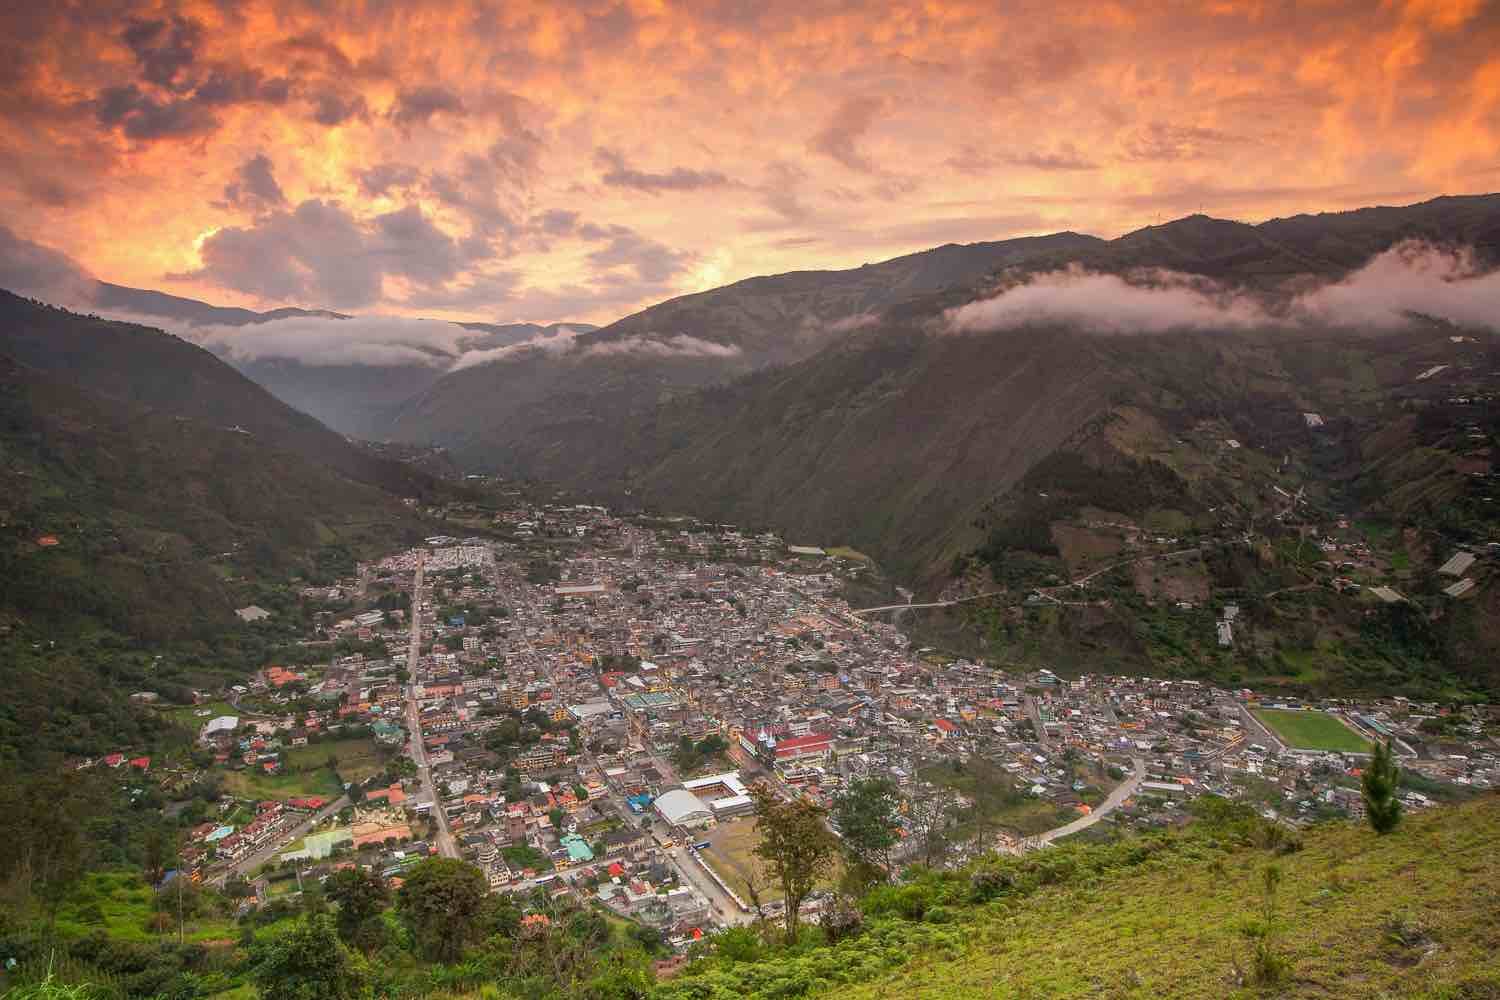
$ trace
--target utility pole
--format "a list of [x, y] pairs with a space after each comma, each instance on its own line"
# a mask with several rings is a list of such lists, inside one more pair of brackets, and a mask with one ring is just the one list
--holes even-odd
[[185, 931], [183, 921], [182, 883], [185, 876], [180, 846], [180, 836], [177, 840], [177, 857], [178, 865], [176, 878], [177, 886], [178, 919], [179, 929], [179, 946], [183, 946]]

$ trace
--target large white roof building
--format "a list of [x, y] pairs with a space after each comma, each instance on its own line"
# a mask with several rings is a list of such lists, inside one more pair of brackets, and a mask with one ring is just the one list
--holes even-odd
[[691, 792], [684, 789], [675, 789], [663, 794], [655, 800], [654, 806], [657, 811], [670, 825], [692, 827], [704, 825], [712, 821], [712, 813], [698, 797]]

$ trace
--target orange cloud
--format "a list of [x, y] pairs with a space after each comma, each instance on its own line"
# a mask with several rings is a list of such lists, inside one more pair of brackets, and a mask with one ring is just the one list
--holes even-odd
[[19, 235], [61, 250], [104, 279], [249, 306], [330, 294], [358, 309], [479, 319], [606, 320], [653, 299], [760, 272], [854, 264], [938, 242], [1069, 228], [1111, 235], [1190, 210], [1252, 218], [1480, 188], [1494, 177], [1500, 80], [1500, 14], [1475, 0], [1236, 2], [1185, 8], [1136, 0], [1072, 5], [902, 0], [835, 7], [777, 0], [748, 4], [597, 0], [569, 3], [422, 0], [400, 4], [124, 0], [106, 5], [75, 1], [0, 11], [0, 139], [12, 161], [0, 179], [0, 215]]

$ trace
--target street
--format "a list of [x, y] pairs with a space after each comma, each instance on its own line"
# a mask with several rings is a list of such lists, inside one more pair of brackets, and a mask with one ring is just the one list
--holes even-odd
[[1028, 846], [1045, 846], [1056, 840], [1078, 832], [1091, 826], [1116, 809], [1127, 799], [1133, 795], [1146, 775], [1146, 763], [1143, 758], [1133, 758], [1133, 770], [1130, 776], [1112, 791], [1101, 805], [1088, 814], [1065, 825], [1027, 839]]
[[335, 814], [351, 804], [347, 796], [340, 796], [337, 800], [300, 822], [284, 835], [278, 837], [259, 850], [231, 865], [222, 871], [210, 877], [210, 883], [222, 886], [231, 874], [246, 875], [270, 860], [288, 844], [303, 836], [319, 822]]
[[448, 827], [447, 818], [433, 782], [421, 728], [420, 710], [417, 695], [417, 676], [421, 655], [421, 632], [424, 573], [424, 567], [420, 562], [414, 572], [410, 614], [410, 637], [407, 661], [408, 681], [406, 689], [406, 710], [411, 756], [418, 769], [418, 798], [432, 802], [431, 813], [436, 826], [434, 843], [438, 853], [443, 857], [458, 859], [460, 855], [455, 841]]

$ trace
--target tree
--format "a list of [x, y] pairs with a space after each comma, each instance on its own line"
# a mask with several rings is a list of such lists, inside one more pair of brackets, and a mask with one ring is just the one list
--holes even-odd
[[458, 860], [441, 858], [429, 858], [411, 867], [398, 894], [396, 909], [422, 955], [432, 961], [453, 962], [460, 958], [466, 945], [474, 938], [488, 890], [488, 880], [477, 867]]
[[252, 949], [252, 976], [262, 1000], [343, 1000], [360, 995], [362, 978], [349, 953], [339, 942], [331, 920], [325, 916], [307, 916], [289, 931], [255, 944]]
[[347, 943], [355, 941], [361, 927], [382, 912], [389, 899], [388, 887], [378, 875], [356, 868], [348, 868], [333, 873], [323, 885], [326, 898], [338, 904], [337, 926], [340, 937]]
[[1395, 763], [1391, 740], [1376, 743], [1373, 758], [1362, 775], [1362, 792], [1367, 816], [1371, 826], [1376, 832], [1382, 835], [1393, 831], [1400, 822], [1402, 805], [1396, 794], [1399, 781], [1399, 770]]
[[899, 826], [897, 813], [901, 801], [897, 787], [890, 778], [881, 777], [855, 780], [834, 801], [830, 817], [844, 839], [844, 847], [854, 858], [866, 865], [888, 870], [890, 866], [890, 851], [896, 845]]
[[152, 824], [145, 832], [142, 844], [142, 867], [144, 879], [148, 885], [155, 887], [160, 884], [166, 873], [166, 867], [172, 851], [171, 836], [161, 824]]
[[929, 868], [936, 867], [945, 860], [952, 846], [948, 830], [951, 820], [950, 801], [942, 791], [933, 789], [909, 798], [909, 815], [911, 826], [913, 847], [920, 861]]
[[753, 852], [765, 862], [769, 876], [782, 888], [785, 905], [787, 939], [793, 942], [796, 938], [800, 907], [817, 883], [832, 868], [838, 848], [837, 840], [826, 826], [824, 810], [800, 797], [789, 802], [781, 801], [767, 786], [761, 785], [753, 789], [760, 841]]

